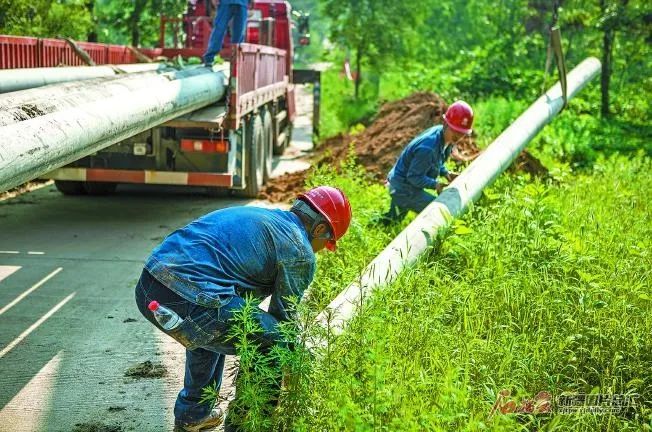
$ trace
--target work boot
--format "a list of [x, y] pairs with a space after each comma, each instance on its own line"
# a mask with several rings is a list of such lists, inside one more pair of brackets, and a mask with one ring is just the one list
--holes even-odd
[[194, 432], [205, 431], [213, 429], [222, 424], [224, 417], [223, 411], [219, 408], [215, 407], [211, 412], [206, 418], [200, 421], [192, 423], [186, 423], [176, 420], [175, 419], [175, 423], [174, 432]]

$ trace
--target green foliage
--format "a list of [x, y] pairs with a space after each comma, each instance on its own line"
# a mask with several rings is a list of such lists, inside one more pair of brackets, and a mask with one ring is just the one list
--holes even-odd
[[[637, 418], [594, 415], [541, 417], [528, 415], [519, 422], [512, 416], [488, 416], [499, 391], [507, 387], [520, 399], [546, 389], [556, 395], [562, 392], [638, 393], [640, 402], [652, 399], [652, 381], [648, 372], [652, 366], [652, 304], [649, 300], [652, 229], [650, 225], [652, 192], [651, 159], [600, 158], [593, 176], [579, 175], [565, 182], [548, 185], [516, 177], [502, 177], [483, 199], [419, 265], [403, 273], [396, 282], [377, 291], [360, 310], [345, 334], [335, 341], [314, 366], [303, 399], [309, 408], [292, 430], [495, 430], [639, 430], [652, 420], [652, 406], [639, 409]], [[328, 281], [345, 271], [349, 276], [364, 260], [360, 256], [376, 255], [376, 231], [366, 230], [372, 246], [366, 250], [348, 250], [346, 261], [320, 259], [319, 276], [311, 294], [325, 303], [333, 290]], [[363, 215], [377, 210], [377, 202], [357, 202], [354, 208]], [[357, 242], [355, 229], [349, 241]]]
[[[147, 47], [153, 47], [158, 45], [159, 35], [160, 15], [165, 15], [171, 17], [180, 17], [186, 9], [186, 3], [172, 0], [95, 0], [95, 16], [97, 21], [98, 37], [101, 42], [117, 44], [132, 44]], [[135, 37], [139, 40], [134, 41]]]
[[20, 35], [38, 37], [54, 37], [61, 36], [81, 40], [85, 40], [88, 32], [92, 29], [91, 14], [83, 0], [0, 0], [0, 34]]

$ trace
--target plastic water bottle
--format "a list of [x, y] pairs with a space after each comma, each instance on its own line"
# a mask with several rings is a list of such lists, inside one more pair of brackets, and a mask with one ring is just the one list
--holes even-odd
[[148, 308], [153, 314], [158, 323], [167, 331], [173, 330], [182, 324], [184, 320], [174, 311], [164, 306], [159, 304], [159, 302], [154, 300], [149, 303]]

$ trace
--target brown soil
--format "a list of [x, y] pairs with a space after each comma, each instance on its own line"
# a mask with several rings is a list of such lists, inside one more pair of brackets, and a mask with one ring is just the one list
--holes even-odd
[[128, 368], [126, 372], [125, 371], [125, 376], [129, 377], [140, 378], [159, 378], [163, 377], [167, 375], [167, 370], [162, 364], [158, 363], [154, 363], [148, 360], [135, 366]]
[[90, 423], [79, 423], [75, 425], [73, 432], [122, 432], [125, 430], [121, 426], [111, 425], [106, 425], [101, 423], [95, 422]]
[[43, 180], [37, 179], [32, 181], [25, 183], [17, 187], [4, 192], [0, 192], [0, 201], [7, 200], [31, 191], [37, 189], [53, 182], [50, 180]]
[[[402, 150], [413, 138], [431, 126], [443, 123], [442, 115], [447, 107], [445, 101], [435, 93], [421, 92], [397, 101], [384, 104], [370, 125], [359, 134], [338, 135], [328, 139], [319, 146], [315, 153], [313, 164], [326, 163], [336, 166], [348, 156], [351, 147], [354, 151], [358, 161], [376, 180], [383, 181]], [[270, 180], [260, 194], [261, 198], [274, 202], [285, 202], [294, 198], [297, 194], [305, 189], [305, 181], [311, 169], [305, 171], [287, 174]], [[462, 164], [475, 159], [481, 152], [472, 137], [457, 145], [450, 158]], [[548, 172], [537, 159], [525, 152], [520, 155], [515, 164], [519, 170], [524, 170], [535, 175], [544, 174]]]

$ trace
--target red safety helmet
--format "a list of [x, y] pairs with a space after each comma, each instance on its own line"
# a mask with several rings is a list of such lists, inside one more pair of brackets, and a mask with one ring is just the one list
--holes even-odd
[[336, 250], [336, 241], [343, 237], [349, 227], [352, 216], [352, 212], [350, 203], [343, 192], [337, 188], [329, 186], [319, 186], [299, 195], [298, 199], [302, 200], [310, 204], [313, 209], [321, 214], [329, 224], [334, 238], [327, 241], [326, 248], [332, 251]]
[[469, 135], [472, 133], [472, 127], [474, 116], [472, 108], [465, 102], [460, 100], [453, 103], [447, 110], [443, 117], [447, 125], [452, 129], [457, 132]]

